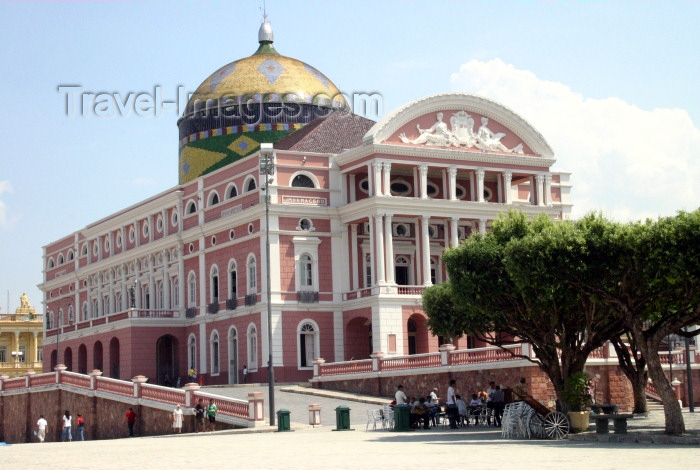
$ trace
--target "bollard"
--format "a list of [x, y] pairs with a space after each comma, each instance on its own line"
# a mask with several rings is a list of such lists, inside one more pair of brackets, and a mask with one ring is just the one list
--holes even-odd
[[276, 414], [277, 414], [278, 426], [278, 432], [290, 431], [290, 411], [286, 409], [279, 409]]
[[346, 406], [340, 406], [336, 407], [336, 428], [332, 431], [354, 431], [354, 429], [350, 429], [350, 408]]
[[404, 404], [399, 404], [394, 407], [394, 431], [399, 432], [405, 432], [412, 431], [410, 424], [410, 409], [408, 405]]
[[317, 404], [312, 404], [308, 406], [309, 416], [309, 424], [314, 427], [317, 425], [321, 426], [321, 405]]

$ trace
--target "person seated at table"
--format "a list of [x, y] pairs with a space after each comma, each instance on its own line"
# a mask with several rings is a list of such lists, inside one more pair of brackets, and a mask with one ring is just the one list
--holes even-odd
[[[478, 424], [478, 418], [480, 409], [482, 405], [482, 401], [478, 396], [478, 394], [474, 393], [470, 402], [468, 406], [471, 414], [475, 420], [475, 424]], [[467, 423], [468, 425], [468, 420]]]
[[413, 397], [413, 402], [411, 406], [411, 417], [410, 419], [412, 428], [421, 428], [421, 422], [423, 422], [423, 427], [427, 429], [428, 422], [426, 418], [426, 411], [424, 405], [425, 399], [422, 397], [417, 398]]
[[425, 415], [424, 419], [425, 423], [426, 430], [431, 422], [433, 426], [437, 426], [437, 416], [439, 412], [439, 408], [433, 401], [430, 397], [426, 397], [425, 401], [423, 405], [425, 411]]
[[468, 424], [468, 417], [469, 413], [467, 405], [465, 401], [461, 397], [458, 393], [456, 396], [459, 417], [459, 421], [460, 425]]

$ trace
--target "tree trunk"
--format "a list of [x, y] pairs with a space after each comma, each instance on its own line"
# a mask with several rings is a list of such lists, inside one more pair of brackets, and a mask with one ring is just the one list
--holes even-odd
[[645, 371], [638, 372], [633, 377], [629, 377], [633, 389], [634, 403], [634, 408], [633, 413], [647, 413], [648, 409], [647, 404], [646, 392], [647, 376]]
[[638, 349], [634, 338], [630, 338], [631, 342], [629, 349], [621, 337], [610, 339], [617, 353], [619, 365], [631, 384], [633, 389], [634, 405], [633, 413], [644, 413], [648, 412], [646, 394], [646, 387], [648, 375], [646, 369], [646, 360], [637, 353]]
[[685, 427], [680, 405], [673, 390], [662, 369], [657, 349], [648, 349], [643, 346], [641, 349], [647, 361], [649, 373], [651, 377], [654, 387], [661, 397], [663, 402], [665, 417], [665, 433], [671, 435], [677, 435], [685, 433]]

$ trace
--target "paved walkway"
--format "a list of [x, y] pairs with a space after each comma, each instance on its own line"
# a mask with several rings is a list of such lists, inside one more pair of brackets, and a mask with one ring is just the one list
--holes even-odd
[[[700, 446], [578, 441], [574, 440], [552, 441], [503, 440], [499, 431], [492, 428], [462, 428], [453, 431], [439, 427], [430, 430], [401, 433], [365, 430], [366, 410], [375, 408], [386, 400], [347, 394], [310, 395], [292, 392], [307, 391], [278, 385], [275, 395], [276, 407], [290, 409], [293, 432], [274, 432], [269, 426], [252, 430], [236, 430], [207, 433], [68, 443], [20, 444], [0, 448], [0, 461], [3, 469], [48, 469], [52, 468], [121, 469], [155, 465], [166, 468], [221, 469], [239, 468], [292, 469], [327, 467], [342, 469], [394, 469], [479, 467], [557, 469], [568, 468], [605, 469], [667, 468], [671, 466], [694, 466], [700, 459]], [[629, 422], [630, 432], [661, 432], [663, 412], [652, 412], [650, 417], [635, 424], [636, 419]], [[351, 409], [351, 425], [356, 431], [335, 432], [335, 407], [343, 404]], [[263, 391], [267, 402], [267, 387], [244, 386], [208, 389], [222, 395], [245, 397], [249, 391]], [[311, 402], [322, 405], [322, 426], [314, 428], [308, 425], [308, 406]], [[695, 434], [700, 428], [699, 415], [685, 413], [687, 427]]]

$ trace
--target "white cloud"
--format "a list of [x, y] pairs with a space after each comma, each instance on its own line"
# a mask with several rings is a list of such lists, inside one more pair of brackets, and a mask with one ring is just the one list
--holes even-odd
[[[0, 227], [7, 226], [8, 222], [7, 217], [7, 207], [4, 201], [0, 199]], [[11, 193], [13, 189], [9, 181], [5, 180], [0, 180], [0, 198], [4, 192]]]
[[600, 99], [588, 98], [561, 83], [542, 80], [530, 71], [520, 70], [498, 59], [487, 61], [472, 60], [462, 65], [459, 72], [451, 75], [451, 89], [488, 97], [510, 108], [531, 123], [544, 137], [554, 150], [557, 161], [555, 169], [572, 172], [574, 217], [578, 217], [591, 210], [602, 210], [606, 216], [624, 220], [675, 214], [676, 209], [695, 210], [700, 204], [700, 166], [695, 161], [700, 154], [700, 129], [694, 126], [688, 113], [682, 109], [661, 109], [645, 110], [615, 97]]

